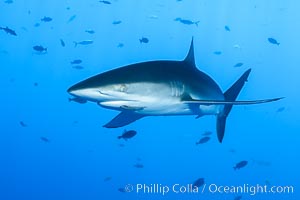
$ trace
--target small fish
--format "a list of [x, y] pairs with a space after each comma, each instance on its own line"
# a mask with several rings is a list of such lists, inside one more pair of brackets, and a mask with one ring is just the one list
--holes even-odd
[[80, 70], [85, 68], [84, 67], [80, 65], [76, 65], [72, 66], [72, 68]]
[[204, 178], [200, 178], [195, 181], [194, 182], [192, 185], [194, 187], [200, 187], [204, 185], [205, 181], [205, 179]]
[[53, 20], [51, 17], [47, 17], [45, 16], [40, 20], [44, 22], [49, 22]]
[[230, 31], [231, 31], [229, 27], [229, 26], [226, 25], [224, 28], [225, 28], [225, 30], [229, 32]]
[[207, 136], [202, 138], [196, 143], [196, 145], [201, 144], [203, 144], [209, 141], [210, 139], [211, 138]]
[[60, 45], [63, 47], [67, 46], [66, 45], [65, 41], [62, 40], [62, 39], [58, 40], [60, 41]]
[[109, 176], [110, 177], [105, 177], [104, 179], [104, 183], [105, 182], [109, 181], [113, 178]]
[[228, 150], [230, 151], [228, 152], [232, 153], [236, 153], [236, 150], [232, 148]]
[[144, 165], [142, 164], [135, 164], [134, 167], [137, 168], [144, 168]]
[[26, 125], [23, 121], [20, 121], [20, 125], [23, 127], [27, 127], [27, 123]]
[[88, 29], [84, 31], [87, 33], [92, 34], [96, 33], [95, 32], [95, 31], [91, 29]]
[[125, 147], [125, 145], [123, 144], [119, 144], [119, 147]]
[[13, 2], [13, 0], [5, 0], [4, 3], [8, 4], [12, 4]]
[[176, 19], [173, 20], [176, 21], [177, 21], [183, 24], [187, 25], [191, 25], [196, 24], [194, 25], [198, 26], [198, 23], [201, 21], [193, 21], [185, 19], [180, 18], [176, 18]]
[[153, 19], [158, 19], [158, 16], [156, 15], [149, 15], [148, 18]]
[[210, 131], [205, 131], [202, 135], [204, 136], [208, 136], [212, 134], [212, 132]]
[[48, 138], [44, 137], [40, 137], [40, 139], [44, 142], [49, 143], [50, 141]]
[[76, 97], [72, 98], [68, 98], [69, 102], [73, 101], [81, 104], [87, 103], [87, 100], [79, 97]]
[[38, 85], [38, 83], [36, 82], [34, 82], [34, 86], [37, 87]]
[[235, 68], [243, 66], [243, 63], [240, 62], [236, 64], [232, 67], [237, 67]]
[[285, 107], [281, 107], [277, 109], [276, 112], [283, 112], [285, 109]]
[[35, 45], [37, 46], [33, 46], [33, 49], [38, 52], [45, 53], [43, 52], [47, 52], [47, 48], [44, 47], [40, 45]]
[[117, 47], [120, 48], [124, 47], [124, 44], [123, 43], [119, 43]]
[[69, 23], [73, 21], [77, 16], [76, 15], [72, 15], [68, 20], [67, 23]]
[[122, 23], [122, 21], [120, 20], [116, 20], [112, 22], [113, 25], [117, 25]]
[[137, 161], [141, 161], [142, 159], [139, 157], [136, 158]]
[[16, 32], [13, 30], [7, 27], [3, 28], [5, 27], [0, 27], [0, 30], [2, 30], [6, 32], [8, 34], [12, 35], [17, 36]]
[[268, 38], [268, 41], [272, 44], [279, 45], [280, 44], [276, 39], [272, 38]]
[[83, 40], [85, 41], [75, 42], [74, 40], [75, 47], [78, 45], [88, 45], [93, 44], [93, 41], [91, 40]]
[[76, 59], [70, 62], [72, 64], [81, 64], [82, 62], [82, 60], [78, 59]]
[[126, 192], [125, 188], [119, 188], [118, 191], [123, 193], [127, 193]]
[[271, 184], [269, 180], [265, 180], [265, 184], [269, 186], [270, 184], [271, 186]]
[[148, 43], [149, 41], [149, 39], [144, 37], [143, 36], [140, 40], [139, 38], [140, 43]]
[[40, 25], [40, 23], [36, 23], [35, 22], [34, 27], [39, 27]]
[[242, 198], [242, 196], [240, 195], [238, 196], [237, 196], [233, 199], [236, 200], [241, 200]]
[[221, 55], [223, 53], [220, 51], [215, 51], [214, 54], [217, 55]]
[[234, 46], [233, 44], [233, 48], [237, 49], [241, 49], [240, 45], [239, 44], [235, 44]]
[[108, 4], [107, 5], [111, 4], [111, 2], [104, 0], [100, 0], [102, 1], [98, 1], [104, 4]]
[[242, 161], [238, 163], [237, 162], [236, 166], [232, 167], [234, 168], [234, 170], [240, 169], [244, 167], [248, 164], [248, 161]]
[[137, 132], [133, 130], [129, 130], [129, 131], [124, 130], [123, 134], [120, 136], [118, 136], [118, 139], [124, 138], [122, 139], [126, 140], [133, 137], [137, 134]]

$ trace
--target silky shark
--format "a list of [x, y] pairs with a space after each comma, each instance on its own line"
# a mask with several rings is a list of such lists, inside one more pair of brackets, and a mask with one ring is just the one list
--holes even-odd
[[213, 79], [203, 72], [197, 69], [194, 58], [194, 47], [192, 39], [189, 51], [185, 59], [181, 61], [163, 60], [143, 62], [129, 65], [108, 71], [89, 78], [72, 86], [67, 91], [72, 95], [79, 98], [90, 101], [95, 102], [102, 107], [119, 111], [121, 112], [108, 123], [103, 126], [107, 128], [115, 128], [124, 126], [144, 117], [149, 116], [195, 115], [198, 118], [205, 115], [215, 115], [218, 140], [222, 142], [225, 130], [226, 119], [231, 110], [233, 105], [243, 105], [265, 103], [280, 100], [281, 98], [268, 99], [248, 101], [235, 101], [245, 83], [252, 69], [249, 69], [224, 93]]

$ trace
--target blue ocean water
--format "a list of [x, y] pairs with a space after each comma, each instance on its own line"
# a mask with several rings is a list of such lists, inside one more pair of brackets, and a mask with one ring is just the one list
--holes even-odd
[[[299, 77], [300, 15], [300, 3], [292, 0], [282, 1], [269, 1], [247, 0], [242, 1], [190, 0], [141, 1], [135, 0], [81, 1], [1, 0], [0, 5], [0, 46], [1, 70], [0, 77], [1, 91], [0, 108], [1, 112], [0, 167], [0, 199], [7, 200], [18, 199], [43, 200], [64, 199], [225, 199], [286, 199], [299, 199], [299, 161], [300, 127], [298, 102], [300, 81]], [[215, 127], [215, 116], [205, 116], [197, 119], [193, 116], [147, 117], [122, 128], [110, 129], [101, 127], [113, 118], [118, 112], [102, 108], [93, 103], [80, 104], [67, 99], [71, 97], [66, 91], [70, 86], [93, 75], [122, 66], [139, 62], [155, 60], [183, 60], [194, 37], [195, 57], [197, 68], [212, 77], [225, 92], [249, 67], [253, 71], [237, 100], [247, 100], [286, 97], [282, 100], [266, 104], [243, 106], [235, 106], [228, 117], [225, 136], [222, 144], [218, 142]], [[116, 138], [125, 130], [137, 130], [137, 135], [127, 141]], [[199, 178], [204, 178], [204, 184], [199, 187], [199, 191], [189, 191], [189, 184], [193, 184]], [[207, 143], [196, 145], [206, 131], [211, 131], [210, 139]], [[240, 161], [248, 161], [247, 165], [239, 170], [232, 169]], [[255, 192], [258, 185], [267, 187], [267, 192]], [[239, 186], [245, 188], [242, 192], [232, 191]], [[34, 50], [34, 45], [42, 48], [41, 52]], [[82, 60], [80, 64], [70, 64], [75, 60]], [[149, 39], [143, 43], [139, 41], [143, 38]], [[74, 44], [83, 41], [90, 44]], [[226, 186], [232, 190], [226, 192]], [[270, 192], [271, 186], [276, 192]]]

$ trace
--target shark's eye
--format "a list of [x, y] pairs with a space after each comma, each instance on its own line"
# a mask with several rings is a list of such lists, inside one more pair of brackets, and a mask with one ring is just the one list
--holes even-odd
[[126, 93], [127, 91], [127, 86], [125, 84], [121, 84], [118, 89], [121, 93], [122, 92]]

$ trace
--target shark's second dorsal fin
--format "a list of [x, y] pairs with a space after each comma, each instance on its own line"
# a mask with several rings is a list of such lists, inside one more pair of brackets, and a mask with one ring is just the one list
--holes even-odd
[[192, 67], [196, 67], [195, 65], [194, 52], [193, 37], [191, 42], [189, 51], [183, 62], [184, 62], [188, 64], [188, 66]]

